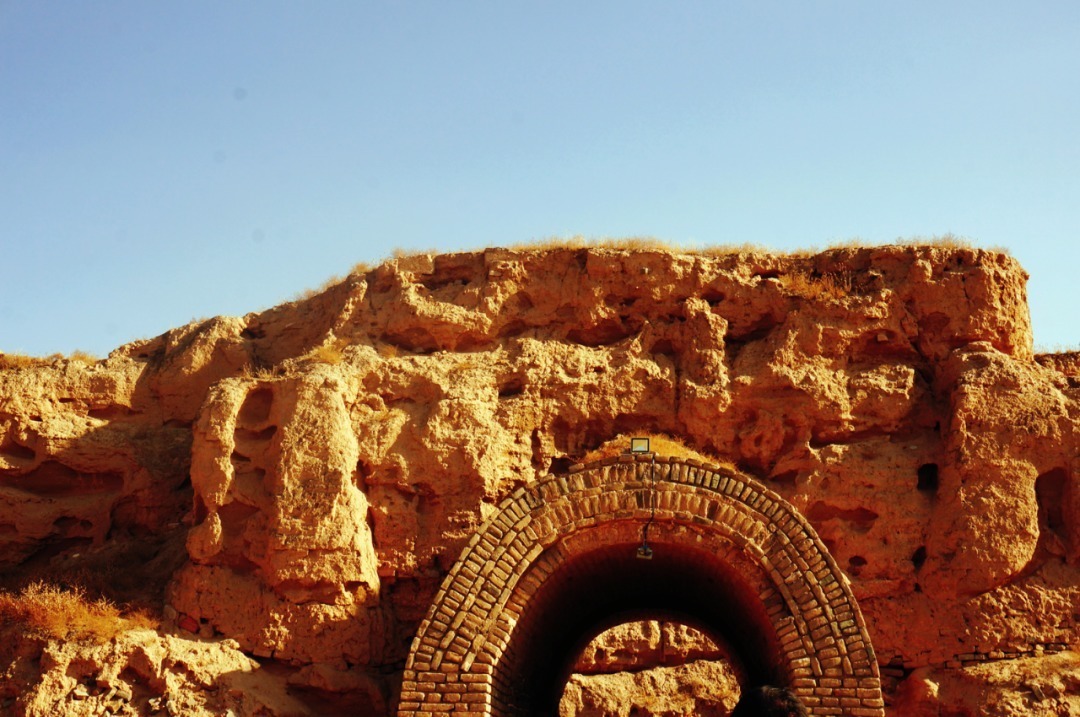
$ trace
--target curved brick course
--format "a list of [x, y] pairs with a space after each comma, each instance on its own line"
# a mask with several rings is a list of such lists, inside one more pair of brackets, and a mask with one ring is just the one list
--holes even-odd
[[[861, 613], [843, 576], [807, 521], [782, 498], [752, 480], [727, 469], [660, 457], [625, 456], [571, 469], [569, 475], [553, 476], [511, 494], [471, 539], [443, 583], [413, 643], [405, 670], [398, 717], [443, 713], [476, 716], [534, 714], [535, 705], [520, 705], [519, 673], [529, 669], [531, 647], [543, 643], [545, 624], [534, 625], [537, 605], [574, 579], [610, 580], [611, 592], [626, 591], [626, 545], [638, 539], [642, 527], [652, 519], [650, 533], [671, 557], [666, 564], [691, 580], [693, 572], [713, 571], [722, 578], [717, 597], [741, 585], [747, 621], [763, 634], [757, 652], [773, 663], [772, 677], [793, 687], [813, 715], [880, 717], [884, 714], [877, 664]], [[592, 592], [565, 600], [555, 611], [589, 601]], [[697, 617], [707, 624], [711, 616], [698, 610]], [[666, 563], [658, 546], [656, 565]]]

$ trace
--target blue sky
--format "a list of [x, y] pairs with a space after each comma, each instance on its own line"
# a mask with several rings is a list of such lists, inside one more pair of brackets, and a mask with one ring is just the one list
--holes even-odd
[[1080, 345], [1074, 317], [1080, 245], [1080, 3], [916, 2], [196, 2], [0, 2], [0, 350], [36, 354], [87, 350], [98, 354], [199, 317], [240, 314], [272, 306], [361, 262], [375, 263], [396, 248], [458, 250], [562, 236], [652, 236], [682, 244], [754, 243], [782, 249], [828, 245], [856, 237], [871, 242], [954, 233], [983, 246], [1005, 247], [1027, 267], [1036, 344]]

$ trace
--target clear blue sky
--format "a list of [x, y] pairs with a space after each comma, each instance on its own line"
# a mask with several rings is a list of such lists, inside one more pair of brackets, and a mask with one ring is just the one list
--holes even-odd
[[458, 250], [559, 236], [651, 236], [686, 244], [757, 243], [779, 249], [818, 246], [856, 237], [875, 242], [952, 232], [985, 246], [1007, 247], [1032, 274], [1029, 288], [1036, 343], [1076, 345], [1080, 222], [1080, 2], [358, 2], [49, 2], [0, 0], [0, 350], [38, 354], [85, 349], [99, 354], [196, 318], [265, 309], [363, 261], [374, 263], [396, 247]]

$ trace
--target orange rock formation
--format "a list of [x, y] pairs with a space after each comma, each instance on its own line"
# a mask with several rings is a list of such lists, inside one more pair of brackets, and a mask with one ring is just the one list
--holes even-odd
[[[444, 577], [479, 526], [512, 491], [568, 467], [618, 435], [659, 433], [765, 484], [803, 514], [850, 582], [874, 643], [888, 715], [1080, 715], [1080, 504], [1080, 359], [1075, 355], [1033, 356], [1023, 269], [1007, 255], [968, 248], [895, 246], [830, 250], [813, 256], [705, 255], [610, 249], [503, 250], [396, 259], [306, 299], [240, 318], [215, 318], [121, 347], [95, 365], [61, 360], [0, 371], [0, 564], [11, 592], [33, 578], [75, 584], [161, 614], [161, 629], [124, 631], [105, 645], [60, 640], [9, 618], [0, 647], [0, 714], [83, 714], [107, 706], [116, 713], [224, 714], [394, 714], [409, 646]], [[685, 637], [676, 656], [645, 657], [657, 646], [640, 636], [687, 628], [634, 621], [588, 647], [566, 688], [562, 714], [643, 714], [727, 714], [739, 690], [724, 651], [704, 637]]]

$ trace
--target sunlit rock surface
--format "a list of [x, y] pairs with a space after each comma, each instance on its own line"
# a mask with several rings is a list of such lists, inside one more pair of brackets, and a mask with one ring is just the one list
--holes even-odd
[[[841, 248], [803, 257], [740, 252], [713, 256], [658, 250], [582, 249], [504, 250], [401, 258], [348, 278], [309, 298], [240, 318], [215, 318], [121, 347], [98, 363], [59, 359], [0, 370], [0, 565], [11, 590], [35, 576], [65, 580], [110, 569], [120, 599], [148, 605], [163, 617], [161, 633], [126, 634], [73, 665], [71, 648], [8, 625], [0, 654], [0, 711], [45, 716], [55, 704], [104, 704], [105, 689], [76, 698], [76, 684], [100, 675], [131, 692], [126, 709], [148, 715], [154, 700], [184, 699], [185, 714], [391, 714], [410, 641], [442, 579], [473, 531], [509, 491], [567, 467], [615, 437], [638, 433], [664, 434], [717, 462], [731, 463], [781, 494], [809, 519], [848, 577], [865, 614], [894, 714], [1077, 714], [1074, 646], [1080, 622], [1080, 362], [1075, 355], [1033, 356], [1023, 269], [1009, 256], [964, 247]], [[635, 632], [663, 629], [644, 623], [592, 643], [567, 686], [562, 714], [643, 714], [727, 714], [738, 692], [737, 678], [715, 644], [688, 637], [677, 660]], [[218, 665], [202, 671], [177, 654], [190, 649]]]

